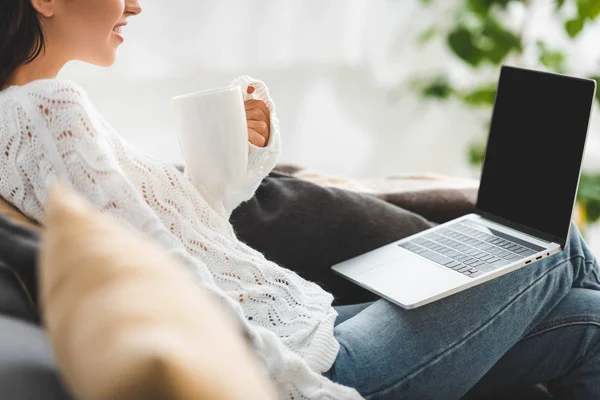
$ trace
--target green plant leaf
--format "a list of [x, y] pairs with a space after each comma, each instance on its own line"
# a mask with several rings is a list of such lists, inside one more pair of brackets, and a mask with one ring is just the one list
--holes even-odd
[[500, 24], [495, 18], [488, 16], [484, 22], [482, 32], [482, 36], [486, 38], [492, 45], [484, 52], [484, 57], [493, 64], [497, 65], [501, 64], [508, 55], [512, 52], [522, 53], [522, 47], [521, 38]]
[[492, 84], [494, 85], [490, 85], [478, 88], [466, 94], [462, 97], [463, 101], [468, 104], [474, 106], [493, 106], [495, 99], [497, 88], [497, 84]]
[[584, 20], [580, 18], [576, 18], [568, 21], [565, 24], [565, 29], [568, 34], [571, 38], [575, 38], [583, 29], [584, 25]]
[[538, 41], [537, 44], [540, 62], [547, 68], [552, 71], [560, 73], [564, 73], [566, 69], [566, 57], [564, 53], [559, 51], [555, 51], [549, 50], [547, 45], [543, 41]]
[[586, 221], [589, 225], [590, 224], [597, 222], [600, 218], [600, 202], [584, 202], [585, 207], [586, 211]]
[[436, 26], [433, 26], [428, 29], [422, 32], [417, 40], [417, 41], [420, 46], [424, 46], [427, 44], [440, 33]]
[[484, 160], [485, 154], [485, 150], [486, 144], [480, 141], [476, 141], [469, 144], [468, 151], [468, 156], [469, 164], [476, 167], [481, 166]]
[[434, 99], [447, 99], [455, 93], [454, 89], [451, 85], [447, 77], [437, 77], [432, 81], [422, 86], [421, 91], [423, 96], [427, 98]]
[[505, 9], [510, 2], [515, 0], [467, 0], [467, 4], [470, 10], [477, 14], [482, 15], [487, 15], [492, 7], [497, 6], [503, 9]]
[[565, 0], [557, 0], [556, 9], [559, 10], [564, 6]]
[[447, 40], [447, 44], [455, 55], [467, 63], [474, 67], [478, 66], [482, 59], [482, 51], [475, 45], [473, 33], [463, 26], [459, 26], [448, 35]]
[[593, 20], [600, 15], [600, 2], [597, 0], [577, 0], [577, 5], [579, 18], [583, 21], [588, 20]]
[[583, 173], [580, 179], [579, 188], [577, 196], [578, 201], [582, 203], [586, 210], [586, 219], [588, 223], [594, 223], [600, 219], [600, 174]]
[[582, 201], [586, 201], [595, 200], [600, 201], [600, 174], [582, 173], [580, 180], [578, 194], [578, 199]]

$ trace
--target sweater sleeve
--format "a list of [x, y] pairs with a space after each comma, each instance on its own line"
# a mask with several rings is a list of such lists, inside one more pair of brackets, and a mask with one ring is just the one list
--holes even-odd
[[[271, 130], [269, 140], [265, 147], [261, 148], [249, 143], [248, 152], [248, 163], [246, 175], [242, 180], [220, 188], [210, 187], [204, 187], [197, 182], [186, 172], [187, 179], [191, 180], [215, 210], [222, 213], [227, 219], [241, 203], [252, 198], [262, 180], [270, 173], [277, 163], [281, 149], [281, 141], [279, 124], [274, 103], [270, 96], [267, 86], [263, 82], [248, 76], [236, 78], [230, 86], [239, 86], [242, 90], [245, 101], [250, 99], [263, 100], [270, 111], [271, 117]], [[251, 85], [256, 89], [252, 95], [247, 95], [247, 88]]]

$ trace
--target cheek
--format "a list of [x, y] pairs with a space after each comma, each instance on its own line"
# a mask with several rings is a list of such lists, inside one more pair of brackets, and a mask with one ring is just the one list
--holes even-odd
[[121, 20], [124, 13], [124, 0], [77, 0], [82, 6], [87, 4], [87, 7], [80, 7], [78, 15], [78, 26], [75, 31], [77, 39], [80, 56], [86, 61], [96, 64], [103, 65], [108, 65], [114, 61], [115, 39], [112, 35], [112, 30], [117, 23]]
[[124, 0], [80, 0], [72, 2], [77, 10], [72, 10], [74, 15], [78, 21], [78, 27], [77, 32], [83, 39], [84, 35], [89, 41], [93, 41], [96, 45], [101, 44], [97, 42], [108, 39], [113, 28], [121, 19], [125, 10]]
[[122, 18], [125, 9], [124, 0], [93, 0], [97, 5], [97, 11], [93, 15], [90, 23], [93, 23], [97, 30], [97, 34], [101, 36], [104, 35], [105, 37], [109, 35], [113, 28]]

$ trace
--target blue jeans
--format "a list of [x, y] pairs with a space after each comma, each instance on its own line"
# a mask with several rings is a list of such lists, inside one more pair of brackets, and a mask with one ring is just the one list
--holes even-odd
[[481, 398], [515, 386], [544, 383], [557, 399], [581, 400], [600, 399], [600, 271], [594, 257], [586, 246], [577, 228], [573, 223], [568, 246], [563, 252], [486, 283], [415, 310], [405, 310], [383, 299], [367, 304], [339, 307], [334, 333], [341, 346], [333, 367], [323, 375], [338, 383], [356, 388], [366, 399], [470, 399]]

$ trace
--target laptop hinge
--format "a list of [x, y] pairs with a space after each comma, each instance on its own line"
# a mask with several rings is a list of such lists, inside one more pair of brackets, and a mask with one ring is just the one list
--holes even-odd
[[486, 212], [476, 208], [475, 213], [483, 218], [518, 231], [522, 232], [548, 244], [553, 243], [557, 243], [561, 245], [561, 248], [564, 248], [566, 244], [566, 238], [560, 238], [553, 235], [542, 232], [538, 230], [506, 219]]

